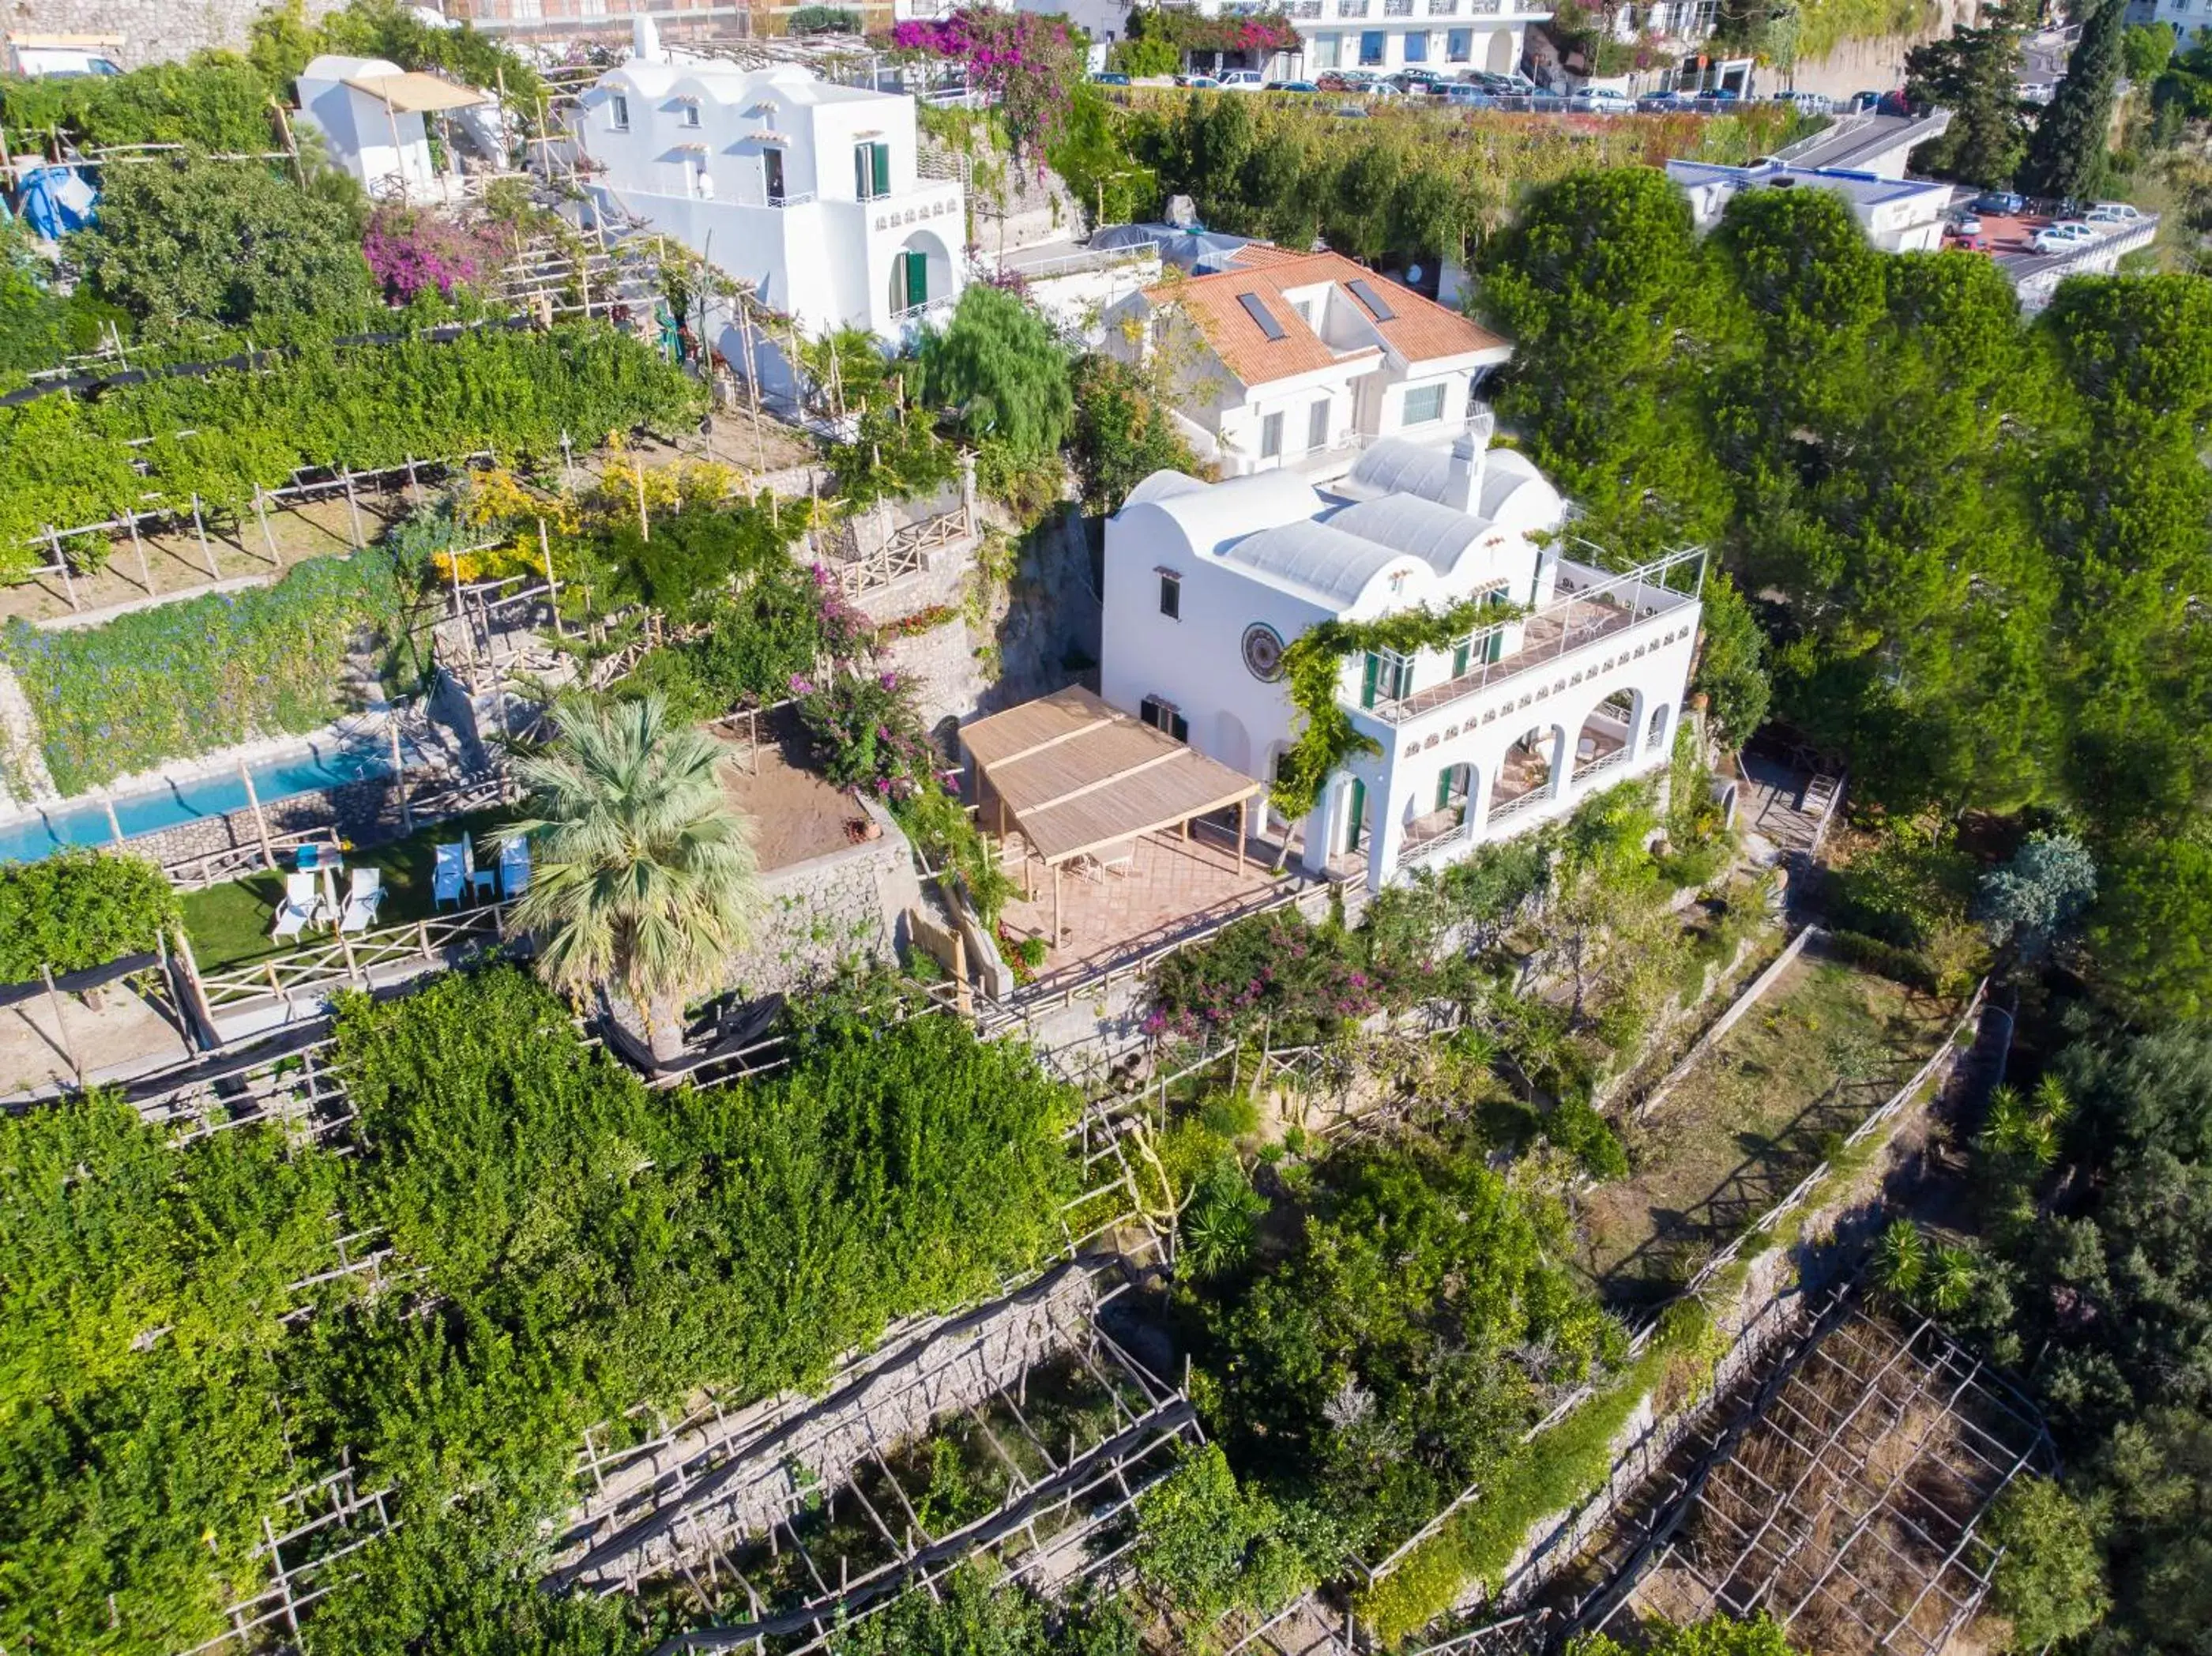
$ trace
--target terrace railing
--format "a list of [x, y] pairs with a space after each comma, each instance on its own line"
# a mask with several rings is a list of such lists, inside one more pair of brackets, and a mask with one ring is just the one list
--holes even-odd
[[343, 986], [369, 987], [373, 974], [383, 983], [448, 965], [451, 953], [472, 954], [507, 944], [507, 904], [494, 903], [449, 914], [368, 930], [353, 936], [340, 934], [330, 941], [254, 963], [248, 967], [198, 974], [198, 981], [211, 1013], [267, 999], [319, 998]]

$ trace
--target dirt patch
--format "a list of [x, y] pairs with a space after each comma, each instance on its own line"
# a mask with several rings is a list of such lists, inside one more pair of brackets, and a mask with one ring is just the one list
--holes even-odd
[[721, 771], [725, 800], [751, 823], [751, 836], [761, 870], [764, 873], [840, 850], [865, 837], [872, 823], [855, 801], [811, 769], [805, 732], [787, 709], [759, 720], [759, 743], [755, 746], [742, 720], [733, 728], [712, 731], [731, 756]]
[[1757, 1006], [1684, 1078], [1650, 1118], [1626, 1129], [1632, 1175], [1582, 1196], [1583, 1267], [1609, 1300], [1643, 1304], [1662, 1297], [1793, 1188], [1848, 1133], [1891, 1095], [1940, 1044], [1954, 1008], [1808, 948]]

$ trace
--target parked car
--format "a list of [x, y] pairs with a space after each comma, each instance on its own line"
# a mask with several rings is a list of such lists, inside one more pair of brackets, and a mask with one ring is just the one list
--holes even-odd
[[1133, 83], [1131, 75], [1121, 72], [1107, 71], [1096, 73], [1090, 76], [1091, 81], [1096, 84], [1128, 87]]
[[1850, 100], [1847, 113], [1858, 113], [1878, 109], [1885, 95], [1879, 91], [1862, 90], [1852, 94]]
[[2082, 217], [2090, 223], [2107, 223], [2132, 224], [2142, 221], [2145, 216], [2132, 204], [2122, 202], [2100, 202], [2094, 204]]
[[1702, 103], [1735, 103], [1741, 100], [1741, 94], [1734, 88], [1705, 88], [1698, 93], [1695, 101]]
[[1432, 88], [1432, 95], [1455, 106], [1472, 107], [1490, 107], [1495, 101], [1493, 95], [1473, 83], [1462, 82], [1437, 86]]
[[1231, 70], [1224, 72], [1218, 77], [1218, 84], [1223, 89], [1249, 92], [1257, 92], [1266, 88], [1267, 83], [1266, 78], [1260, 71], [1249, 70]]
[[1978, 230], [1970, 233], [1954, 228], [1946, 232], [1944, 244], [1946, 248], [1985, 253], [1990, 252], [1990, 244], [1987, 236]]
[[2031, 247], [2038, 253], [2054, 253], [2075, 251], [2096, 240], [2096, 232], [2088, 226], [2076, 222], [2065, 222], [2050, 225], [2036, 232], [2032, 239]]
[[2049, 104], [2055, 95], [2056, 88], [2054, 83], [2040, 82], [2021, 82], [2017, 88], [2018, 96], [2023, 101], [2042, 106]]
[[1175, 76], [1175, 82], [1179, 87], [1192, 89], [1219, 89], [1220, 82], [1213, 76], [1202, 74], [1180, 74]]
[[1990, 191], [1975, 197], [1969, 204], [1972, 211], [2008, 216], [2015, 216], [2025, 210], [2027, 204], [2025, 198], [2014, 192]]
[[1636, 106], [1625, 94], [1615, 88], [1586, 88], [1571, 94], [1568, 100], [1569, 109], [1582, 113], [1611, 114], [1631, 113]]
[[1772, 101], [1789, 105], [1800, 113], [1807, 114], [1826, 114], [1832, 112], [1835, 101], [1826, 94], [1816, 92], [1787, 89], [1772, 94]]
[[1271, 92], [1294, 94], [1316, 94], [1322, 89], [1316, 82], [1304, 80], [1284, 80], [1267, 82], [1266, 89]]
[[1640, 113], [1674, 113], [1690, 108], [1693, 100], [1686, 94], [1678, 91], [1661, 91], [1642, 94], [1636, 101], [1636, 108]]

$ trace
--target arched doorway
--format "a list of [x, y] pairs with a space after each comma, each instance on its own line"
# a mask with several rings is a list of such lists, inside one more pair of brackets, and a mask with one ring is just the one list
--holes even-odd
[[932, 230], [916, 230], [907, 237], [905, 242], [891, 261], [887, 296], [891, 317], [919, 313], [933, 301], [951, 295], [954, 268], [942, 240]]
[[1512, 30], [1498, 28], [1488, 34], [1486, 69], [1492, 73], [1503, 74], [1511, 73], [1517, 69]]
[[1577, 729], [1573, 752], [1574, 774], [1577, 781], [1618, 766], [1634, 756], [1635, 734], [1642, 727], [1642, 692], [1626, 688], [1615, 691], [1592, 709]]
[[1671, 737], [1670, 717], [1672, 710], [1669, 704], [1662, 703], [1654, 711], [1651, 716], [1646, 746], [1646, 752], [1662, 752]]
[[1212, 748], [1210, 756], [1222, 764], [1250, 776], [1251, 745], [1249, 737], [1242, 722], [1233, 712], [1223, 709], [1217, 715]]
[[1534, 807], [1540, 800], [1558, 797], [1564, 788], [1563, 764], [1567, 736], [1564, 726], [1553, 723], [1532, 728], [1508, 746], [1493, 775], [1486, 822], [1494, 823]]

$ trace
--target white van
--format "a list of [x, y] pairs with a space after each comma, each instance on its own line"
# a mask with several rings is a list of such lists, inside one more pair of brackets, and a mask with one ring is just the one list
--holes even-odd
[[119, 76], [124, 72], [116, 59], [125, 42], [121, 36], [9, 33], [7, 37], [7, 69], [14, 74], [31, 78]]

